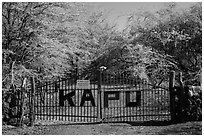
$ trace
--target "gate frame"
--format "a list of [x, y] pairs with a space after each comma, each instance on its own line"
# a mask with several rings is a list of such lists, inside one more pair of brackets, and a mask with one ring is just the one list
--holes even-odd
[[[102, 95], [102, 88], [101, 90], [102, 80], [103, 72], [105, 69], [102, 65], [97, 71], [98, 78], [97, 83], [98, 87], [97, 96], [97, 103], [98, 107], [97, 111], [98, 123], [103, 122], [103, 118]], [[169, 77], [169, 85], [170, 101], [170, 112], [171, 120], [174, 124], [176, 122], [175, 115], [175, 94], [174, 90], [175, 80], [175, 71], [171, 71]], [[30, 107], [31, 105], [30, 114], [30, 118], [31, 126], [33, 126], [35, 121], [34, 103], [35, 95], [35, 78], [33, 77], [31, 77], [31, 90]]]
[[175, 82], [175, 71], [170, 71], [169, 81], [169, 85], [170, 99], [170, 110], [171, 120], [174, 124], [176, 122], [175, 115], [176, 117], [175, 110], [175, 94], [174, 90]]

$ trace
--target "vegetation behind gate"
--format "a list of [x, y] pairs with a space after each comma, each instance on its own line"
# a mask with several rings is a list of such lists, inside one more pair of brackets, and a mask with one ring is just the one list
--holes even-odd
[[90, 78], [97, 79], [97, 71], [100, 66], [107, 66], [109, 73], [115, 74], [118, 71], [136, 78], [144, 79], [149, 82], [155, 87], [163, 85], [168, 82], [169, 70], [179, 71], [183, 72], [183, 81], [185, 85], [200, 85], [202, 63], [202, 3], [196, 3], [188, 9], [184, 11], [180, 11], [176, 10], [176, 3], [170, 3], [162, 9], [154, 13], [146, 12], [131, 13], [128, 17], [128, 24], [122, 32], [118, 32], [116, 26], [108, 24], [104, 11], [91, 11], [91, 6], [87, 3], [58, 3], [18, 2], [3, 2], [2, 5], [2, 88], [4, 94], [11, 89], [13, 92], [18, 90], [13, 90], [12, 87], [21, 88], [21, 84], [24, 79], [34, 76], [36, 81], [44, 82], [48, 80], [55, 80], [61, 78], [67, 78], [68, 75], [76, 76], [80, 75], [84, 80]]

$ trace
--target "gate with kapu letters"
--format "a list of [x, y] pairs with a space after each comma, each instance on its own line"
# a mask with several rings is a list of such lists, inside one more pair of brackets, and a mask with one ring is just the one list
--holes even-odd
[[88, 123], [103, 122], [125, 122], [136, 121], [140, 122], [151, 121], [171, 121], [170, 106], [170, 95], [168, 86], [163, 86], [157, 87], [153, 86], [148, 82], [144, 80], [138, 79], [129, 75], [120, 73], [116, 74], [110, 74], [105, 71], [101, 71], [96, 80], [91, 79], [87, 80], [67, 79], [60, 80], [53, 82], [47, 82], [43, 84], [37, 84], [36, 86], [35, 101], [34, 105], [35, 115], [36, 119], [47, 120], [51, 120], [64, 121]]

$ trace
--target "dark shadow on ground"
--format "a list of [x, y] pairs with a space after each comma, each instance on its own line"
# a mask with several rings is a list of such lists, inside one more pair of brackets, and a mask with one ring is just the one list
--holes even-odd
[[84, 123], [80, 122], [71, 122], [69, 123], [53, 123], [49, 124], [51, 123], [45, 124], [35, 124], [35, 126], [54, 126], [67, 125], [88, 125], [101, 124], [101, 122], [88, 122]]
[[127, 124], [130, 124], [132, 126], [165, 126], [173, 124], [169, 121], [144, 121], [146, 122], [142, 121], [133, 121], [131, 122], [127, 122]]
[[130, 122], [83, 122], [85, 123], [77, 122], [64, 123], [60, 123], [44, 124], [35, 124], [35, 126], [51, 126], [55, 125], [53, 126], [62, 125], [87, 125], [102, 124], [115, 124], [119, 125], [117, 124], [121, 125], [126, 124], [133, 126], [165, 126], [173, 124], [170, 122], [172, 121], [132, 121]]

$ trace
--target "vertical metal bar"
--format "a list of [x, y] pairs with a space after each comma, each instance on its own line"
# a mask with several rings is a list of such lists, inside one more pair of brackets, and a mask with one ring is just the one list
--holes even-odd
[[97, 109], [98, 117], [98, 121], [101, 121], [102, 119], [102, 110], [101, 95], [101, 90], [102, 78], [103, 74], [102, 76], [102, 71], [100, 68], [98, 71], [98, 78], [97, 87], [98, 85], [97, 99], [98, 103], [97, 101], [97, 105], [98, 111]]
[[[37, 91], [36, 91], [37, 93], [35, 94], [34, 100], [36, 101], [34, 102], [35, 112], [36, 114], [41, 114], [42, 112], [41, 112], [42, 110], [41, 109], [39, 110], [38, 100], [37, 100], [38, 94], [40, 92], [40, 88], [38, 87]], [[30, 102], [31, 102], [31, 92], [29, 93]], [[39, 115], [37, 117], [40, 119], [41, 119], [41, 116]], [[38, 85], [39, 86], [39, 85]]]
[[[87, 116], [87, 110], [86, 105], [86, 101], [85, 101], [82, 107], [80, 107], [82, 111], [82, 115], [81, 113], [82, 116]], [[81, 100], [84, 93], [84, 90], [81, 90], [81, 98], [80, 96]], [[83, 121], [86, 122], [87, 121], [87, 117], [83, 117]]]
[[54, 120], [54, 99], [53, 101], [54, 98], [53, 97], [55, 93], [54, 91], [55, 89], [54, 88], [54, 84], [53, 82], [50, 86], [51, 90], [50, 93], [51, 91], [50, 95], [51, 93], [50, 97], [51, 95], [51, 108], [50, 106], [51, 110], [51, 116], [52, 114], [51, 119], [52, 120]]
[[[108, 116], [108, 117], [112, 116], [113, 110], [114, 109], [113, 105], [114, 107], [113, 102], [114, 101], [110, 100], [110, 111], [111, 111], [109, 115]], [[111, 89], [113, 90], [115, 87], [114, 81], [114, 77], [112, 75], [111, 78], [112, 76], [111, 81]], [[110, 119], [109, 117], [108, 119]]]
[[[43, 111], [43, 116], [44, 118], [42, 119], [46, 120], [46, 109], [47, 99], [46, 94], [47, 96], [46, 87], [46, 82], [44, 86], [43, 84], [43, 93], [42, 93], [44, 97], [44, 101], [42, 106], [44, 110]], [[41, 94], [40, 97], [41, 99]]]
[[[92, 89], [93, 87], [92, 92], [94, 98], [94, 102], [95, 101], [97, 100], [95, 94], [95, 83], [93, 83], [93, 86], [91, 83], [91, 87]], [[94, 112], [95, 106], [91, 107], [91, 116], [94, 116]], [[91, 118], [91, 122], [94, 122], [94, 118]], [[97, 105], [96, 101], [95, 104]]]
[[[82, 116], [82, 114], [79, 114], [79, 110], [80, 112], [83, 107], [84, 106], [80, 106], [80, 103], [79, 103], [79, 105], [78, 105], [76, 105], [75, 109], [76, 114], [75, 112], [75, 114], [76, 118], [75, 116], [77, 123], [80, 119], [81, 118], [77, 116]], [[79, 94], [83, 91], [80, 89], [76, 89], [76, 94], [75, 98], [76, 104], [79, 102], [77, 102], [77, 101], [79, 97]]]
[[47, 89], [48, 99], [47, 112], [47, 113], [48, 120], [52, 120], [50, 118], [50, 101], [51, 103], [50, 96], [50, 88], [49, 84], [50, 86], [50, 81], [48, 81], [48, 85]]
[[[126, 109], [127, 108], [126, 105], [127, 102], [125, 102], [125, 98], [127, 97], [123, 96], [123, 101], [122, 106], [123, 104], [122, 110], [123, 114], [121, 115], [123, 115], [122, 120], [123, 123], [125, 118], [125, 116], [124, 118]], [[125, 74], [123, 74], [122, 79], [123, 86], [123, 90], [125, 90], [125, 88], [127, 85], [125, 82]], [[126, 94], [125, 93], [125, 95], [126, 95]]]
[[86, 117], [87, 116], [86, 118], [85, 116], [85, 121], [87, 122], [88, 121], [88, 108], [89, 110], [88, 106], [88, 102], [86, 100], [84, 104], [84, 108], [85, 112], [84, 110], [85, 114]]
[[[62, 108], [62, 112], [61, 119], [63, 122], [64, 119], [64, 117], [65, 113], [64, 115], [65, 111], [65, 107], [66, 105], [64, 100], [64, 106]], [[63, 80], [63, 87], [64, 95], [66, 95], [66, 93], [65, 86], [66, 88], [65, 80]]]
[[146, 114], [145, 113], [146, 109], [145, 105], [146, 107], [145, 102], [146, 104], [145, 99], [146, 94], [145, 93], [148, 88], [148, 85], [146, 81], [144, 80], [142, 80], [141, 86], [140, 89], [141, 87], [140, 91], [143, 91], [140, 93], [144, 95], [141, 95], [141, 99], [142, 111], [142, 117], [143, 121], [146, 121]]
[[[77, 117], [75, 117], [74, 116], [78, 115], [77, 114], [78, 105], [77, 104], [74, 108], [73, 106], [74, 112], [73, 120], [74, 118], [74, 121], [77, 121]], [[73, 86], [74, 86], [75, 92], [77, 95], [78, 93], [78, 89], [76, 89], [76, 85], [77, 79], [76, 80]], [[76, 95], [75, 98], [75, 102], [77, 98], [77, 97]]]
[[[138, 118], [138, 108], [142, 107], [141, 106], [141, 102], [140, 103], [140, 105], [135, 109], [137, 110], [136, 113], [136, 121]], [[135, 86], [137, 91], [138, 89], [138, 84], [139, 82], [137, 78], [135, 81]], [[141, 93], [141, 100], [140, 101], [142, 101], [142, 98], [144, 98], [144, 94]], [[142, 97], [142, 95], [143, 95], [143, 96]]]
[[153, 120], [156, 120], [155, 115], [155, 104], [154, 106], [155, 100], [155, 89], [154, 91], [153, 86], [151, 86], [152, 90], [150, 91], [152, 92], [151, 97], [153, 101], [151, 101], [151, 106], [152, 108], [151, 115], [153, 115]]
[[[130, 121], [130, 116], [129, 118], [130, 114], [131, 113], [129, 113], [131, 109], [131, 107], [126, 108], [128, 109], [127, 112], [127, 117], [126, 121]], [[129, 77], [127, 76], [126, 75], [127, 82], [130, 87], [131, 87], [131, 82]], [[126, 91], [128, 89], [126, 86]], [[130, 91], [130, 93], [131, 93], [131, 92]]]
[[56, 112], [56, 116], [57, 114], [56, 119], [57, 120], [59, 120], [59, 115], [58, 117], [60, 108], [59, 102], [60, 102], [59, 94], [61, 90], [61, 85], [60, 81], [61, 83], [61, 79], [58, 84], [59, 84], [58, 87], [59, 85], [59, 89], [57, 95], [57, 102], [56, 107], [57, 105]]
[[[144, 95], [146, 94], [144, 93], [147, 89], [148, 88], [148, 84], [145, 79], [143, 82], [142, 90]], [[147, 120], [146, 119], [145, 114], [146, 108], [145, 110], [145, 105], [144, 96], [143, 99], [143, 121]]]
[[170, 99], [170, 106], [171, 120], [173, 123], [176, 122], [175, 119], [175, 94], [174, 90], [175, 76], [175, 72], [173, 71], [170, 72], [169, 85]]
[[34, 77], [35, 76], [31, 77], [31, 102], [30, 115], [30, 120], [31, 126], [33, 126], [35, 121], [35, 116], [34, 105], [35, 91], [35, 81]]
[[[133, 117], [134, 111], [134, 106], [133, 106], [131, 107], [130, 108], [130, 115], [129, 113], [130, 117], [130, 121], [133, 121], [134, 115]], [[130, 78], [130, 85], [131, 85], [130, 89], [132, 90], [133, 88], [133, 80], [134, 79]], [[132, 100], [135, 101], [134, 98], [134, 97], [136, 94], [136, 92], [132, 91], [132, 96]]]
[[[74, 117], [77, 115], [77, 111], [78, 107], [77, 109], [78, 105], [77, 104], [74, 108], [73, 106], [74, 112], [73, 118], [75, 122], [77, 121], [77, 117]], [[78, 91], [76, 88], [76, 81], [74, 85], [73, 85], [75, 90], [76, 96], [73, 98], [75, 98], [75, 102], [77, 97]]]
[[53, 84], [51, 84], [50, 87], [50, 108], [51, 112], [50, 113], [52, 116], [50, 117], [52, 121], [53, 120], [53, 102], [54, 104], [53, 99], [52, 97], [54, 92], [53, 91]]
[[100, 107], [101, 105], [101, 118], [102, 120], [105, 116], [104, 100], [104, 93], [108, 86], [108, 81], [107, 83], [108, 79], [107, 77], [108, 77], [106, 72], [102, 72], [101, 76], [102, 82], [103, 89], [102, 87], [103, 90], [101, 90], [101, 94], [100, 98], [101, 102], [100, 100], [101, 104]]
[[75, 97], [76, 106], [73, 106], [73, 108], [75, 112], [74, 111], [74, 116], [73, 117], [76, 122], [77, 122], [79, 118], [77, 117], [78, 113], [78, 109], [80, 108], [80, 104], [78, 104], [77, 100], [79, 96], [80, 92], [80, 89], [77, 89], [76, 87], [76, 82], [74, 86], [75, 86], [74, 89], [75, 87], [75, 94], [74, 99]]
[[[46, 95], [46, 90], [45, 89], [46, 85], [42, 85], [42, 94], [44, 98], [43, 105], [41, 102], [41, 106], [43, 109], [43, 113], [42, 111], [43, 116], [42, 114], [43, 120], [46, 120], [46, 114], [45, 116], [46, 112], [46, 108], [45, 107], [47, 102]], [[41, 96], [40, 93], [38, 98], [41, 99]], [[45, 82], [45, 84], [46, 84], [46, 83]]]
[[57, 118], [56, 114], [58, 105], [57, 98], [59, 90], [59, 84], [57, 80], [56, 85], [57, 83], [56, 87], [57, 86], [55, 90], [56, 90], [55, 93], [54, 102], [55, 100], [54, 107], [54, 115], [55, 115], [54, 119], [57, 120]]
[[[136, 92], [137, 89], [137, 82], [135, 77], [134, 76], [133, 83], [133, 88]], [[137, 119], [137, 107], [139, 107], [139, 105], [135, 107], [134, 110], [135, 111], [133, 121], [136, 121]], [[136, 93], [136, 97], [134, 98], [137, 98], [137, 93]], [[137, 100], [136, 99], [136, 101], [137, 101]]]
[[123, 101], [121, 97], [124, 96], [124, 91], [123, 93], [124, 89], [123, 91], [122, 79], [121, 81], [122, 75], [124, 73], [120, 73], [119, 78], [119, 83], [121, 87], [120, 86], [121, 93], [120, 91], [119, 104], [119, 111], [118, 115], [119, 117], [119, 121], [123, 121], [121, 119], [121, 109], [122, 105], [121, 104]]
[[[138, 117], [136, 117], [140, 120], [138, 121], [141, 121], [141, 115], [140, 117], [141, 113], [142, 103], [141, 101], [141, 105], [138, 107], [138, 112], [137, 110], [138, 114], [137, 112], [138, 116], [137, 114]], [[140, 85], [142, 81], [138, 79], [136, 80], [138, 80], [137, 85], [137, 90], [140, 90]], [[144, 100], [140, 100], [142, 101], [143, 101]]]
[[184, 91], [185, 93], [184, 84], [182, 78], [182, 72], [179, 73], [179, 78], [180, 90], [181, 88], [180, 92], [180, 96], [179, 103], [180, 109], [179, 114], [180, 112], [179, 116], [180, 114], [180, 121], [183, 122], [184, 122], [183, 110], [184, 106]]
[[[152, 98], [156, 100], [155, 95], [155, 90], [153, 88], [152, 93]], [[157, 114], [156, 113], [155, 105], [153, 104], [153, 108], [152, 115], [153, 115]], [[153, 119], [154, 120], [156, 120], [156, 116], [154, 116]], [[156, 101], [152, 102], [154, 103]]]
[[[68, 121], [71, 121], [70, 116], [71, 112], [70, 114], [70, 107], [68, 102], [67, 107], [68, 114], [67, 112], [68, 117], [67, 115], [68, 118]], [[70, 89], [70, 82], [71, 81], [67, 80], [67, 93], [69, 93]]]
[[[133, 117], [132, 121], [135, 121], [136, 117], [136, 114], [137, 110], [136, 112], [137, 106], [134, 106], [133, 108], [133, 112], [134, 112], [132, 117]], [[132, 89], [135, 89], [135, 78], [132, 79], [133, 82], [131, 83], [133, 84], [132, 87], [133, 85]], [[135, 97], [134, 101], [137, 102], [138, 100], [137, 99], [137, 95], [136, 91], [134, 91]]]
[[[96, 100], [95, 93], [95, 83], [92, 85], [91, 83], [91, 89], [94, 99], [95, 102]], [[94, 113], [93, 113], [95, 106], [93, 106], [91, 107], [91, 111], [90, 115], [93, 116], [94, 116]], [[94, 118], [91, 118], [90, 122], [94, 122]], [[95, 103], [97, 105], [96, 101]]]
[[[146, 87], [145, 88], [146, 84], [146, 81], [142, 80], [141, 87], [140, 85], [140, 90], [144, 90]], [[144, 103], [146, 102], [142, 101], [143, 102], [142, 105], [142, 121], [144, 121]]]
[[47, 115], [47, 111], [48, 101], [49, 101], [47, 95], [48, 95], [47, 92], [48, 88], [47, 87], [48, 85], [46, 81], [45, 90], [45, 95], [46, 99], [45, 110], [45, 119], [48, 120], [47, 117], [48, 119]]
[[[67, 102], [65, 102], [65, 106], [62, 108], [64, 109], [63, 120], [64, 122], [64, 120], [67, 121]], [[65, 79], [64, 81], [65, 83], [65, 85], [64, 90], [66, 96], [67, 93], [67, 79]]]
[[[59, 90], [59, 94], [62, 94], [62, 96], [64, 96], [64, 91], [63, 91], [63, 84], [62, 84], [62, 81], [60, 81], [60, 90]], [[61, 105], [60, 104], [58, 110], [59, 112], [58, 112], [58, 120], [60, 120], [60, 115], [61, 115]], [[62, 102], [63, 105], [63, 100], [59, 100], [59, 103]], [[59, 99], [63, 99], [58, 97]], [[62, 93], [60, 93], [61, 91]], [[63, 94], [62, 93], [63, 93]]]
[[[157, 113], [158, 117], [158, 120], [160, 118], [161, 104], [162, 94], [160, 89], [158, 87], [157, 91], [158, 89], [157, 96], [157, 97], [159, 101], [159, 103], [158, 107], [159, 105], [158, 110], [158, 115]], [[161, 95], [160, 96], [160, 94], [161, 94]]]
[[48, 94], [49, 96], [48, 91], [48, 83], [46, 83], [46, 96], [47, 94], [46, 101], [47, 99], [46, 103], [47, 103], [45, 108], [46, 110], [46, 120], [48, 120], [48, 109], [49, 103], [49, 99]]
[[56, 96], [57, 92], [56, 94], [57, 90], [55, 90], [55, 84], [57, 84], [57, 79], [53, 86], [53, 93], [52, 97], [53, 103], [53, 120], [55, 120], [55, 115], [56, 101]]
[[[142, 119], [142, 115], [141, 117], [142, 113], [141, 115], [142, 111], [143, 103], [141, 103], [141, 106], [139, 108], [139, 119], [141, 122]], [[141, 89], [141, 84], [143, 84], [143, 80], [139, 80], [138, 84], [139, 82], [138, 87], [140, 91]]]
[[57, 101], [58, 99], [56, 106], [57, 104], [56, 112], [56, 116], [57, 114], [56, 119], [59, 120], [60, 120], [60, 116], [61, 112], [60, 113], [61, 109], [62, 106], [64, 106], [60, 104], [64, 104], [63, 95], [64, 97], [64, 91], [62, 87], [62, 80], [59, 80], [58, 87], [59, 87], [57, 95]]
[[[60, 122], [61, 118], [63, 107], [65, 105], [60, 105], [59, 108], [59, 113], [58, 116]], [[60, 95], [61, 93], [63, 97], [65, 95], [63, 87], [63, 79], [61, 82], [61, 86], [60, 90], [61, 88], [60, 93], [61, 91]], [[63, 104], [64, 104], [64, 100], [62, 96], [60, 103], [61, 102]]]
[[[98, 83], [94, 83], [94, 94], [96, 95], [94, 95], [96, 102], [95, 101], [96, 105], [93, 110], [93, 115], [96, 116], [98, 115], [96, 114], [97, 112], [97, 108], [99, 104], [98, 103], [97, 92], [98, 94], [97, 88], [98, 88], [96, 84]], [[94, 118], [94, 122], [97, 122], [97, 118]]]
[[[88, 103], [90, 102], [86, 102], [85, 108], [87, 109], [87, 116], [90, 116], [89, 115], [89, 110], [90, 108]], [[89, 119], [89, 118], [90, 117], [87, 117], [87, 123]]]
[[[88, 116], [88, 107], [86, 107], [86, 103], [87, 103], [85, 100], [84, 106], [80, 107], [81, 111], [81, 114], [79, 115], [84, 116], [83, 118], [83, 122], [87, 122], [87, 117], [85, 116]], [[82, 93], [80, 98], [82, 99], [82, 97], [84, 93], [83, 89], [82, 91], [81, 89], [82, 92], [80, 93]], [[82, 117], [81, 116], [81, 118], [82, 118]]]
[[[45, 106], [45, 101], [46, 103], [45, 96], [44, 87], [41, 83], [41, 93], [38, 93], [38, 95], [37, 99], [39, 106], [40, 104], [40, 109], [42, 109], [41, 114], [42, 119], [45, 120], [44, 113], [45, 115], [45, 110], [43, 106]], [[40, 98], [41, 100], [40, 95], [42, 92], [44, 97], [44, 102], [41, 102]]]
[[[157, 104], [154, 105], [154, 109], [155, 111], [154, 112], [155, 116], [155, 120], [157, 120], [157, 112], [158, 114]], [[154, 98], [156, 103], [158, 103], [158, 98], [156, 98], [156, 94], [157, 90], [155, 88], [154, 91], [153, 97], [154, 95], [153, 99]]]
[[48, 121], [50, 117], [49, 114], [49, 107], [50, 103], [49, 90], [49, 82], [48, 80], [47, 87], [47, 92], [46, 90], [47, 94], [47, 101], [48, 99], [46, 108], [47, 114], [47, 119]]
[[51, 108], [52, 110], [51, 105], [52, 101], [51, 98], [51, 94], [52, 90], [51, 81], [49, 81], [49, 87], [48, 85], [49, 90], [48, 88], [49, 100], [49, 106], [48, 104], [49, 108], [48, 106], [49, 119], [52, 120], [52, 115], [51, 117], [52, 113], [50, 112], [52, 112]]
[[75, 116], [79, 116], [79, 117], [74, 118], [77, 120], [75, 121], [80, 121], [81, 117], [80, 116], [83, 116], [84, 110], [83, 112], [84, 107], [82, 106], [80, 106], [79, 99], [81, 99], [82, 98], [83, 90], [79, 89], [76, 89], [76, 93], [75, 100], [76, 102], [75, 113], [76, 111]]
[[160, 97], [160, 112], [159, 113], [160, 115], [159, 114], [159, 119], [163, 120], [161, 118], [165, 116], [161, 116], [163, 114], [162, 110], [163, 112], [163, 108], [165, 104], [163, 104], [163, 100], [165, 96], [163, 94], [163, 90], [160, 88], [159, 87], [160, 92], [158, 93], [161, 94], [161, 98], [160, 95], [157, 96]]
[[149, 103], [151, 96], [150, 98], [151, 93], [151, 89], [152, 90], [147, 82], [147, 90], [144, 91], [146, 91], [146, 95], [145, 95], [142, 97], [146, 99], [146, 101], [144, 100], [146, 103], [147, 101], [146, 108], [146, 112], [147, 110], [146, 114], [149, 115], [149, 120], [152, 120], [152, 115], [151, 117], [150, 113], [152, 109], [151, 110], [151, 105]]
[[[39, 106], [40, 110], [43, 110], [41, 111], [41, 116], [43, 120], [45, 120], [45, 116], [43, 114], [45, 114], [45, 110], [43, 106], [45, 105], [45, 99], [44, 99], [44, 102], [41, 102], [41, 97], [40, 97], [40, 94], [43, 94], [44, 95], [44, 98], [45, 98], [45, 92], [44, 92], [44, 87], [41, 85], [41, 93], [38, 93], [37, 99], [38, 103], [40, 106]], [[43, 103], [43, 104], [42, 104]]]
[[[124, 122], [125, 121], [127, 121], [128, 117], [127, 118], [128, 115], [129, 107], [126, 107], [125, 112]], [[127, 86], [129, 86], [128, 80], [128, 76], [126, 74], [124, 80], [125, 78], [125, 81], [126, 85], [125, 90], [127, 90]]]
[[50, 86], [51, 91], [50, 89], [50, 94], [51, 98], [50, 96], [51, 104], [50, 102], [51, 107], [50, 105], [51, 112], [49, 113], [53, 116], [49, 117], [52, 119], [50, 120], [54, 120], [54, 110], [53, 109], [55, 108], [53, 107], [54, 105], [53, 106], [54, 102], [53, 98], [54, 100], [53, 96], [55, 92], [54, 91], [54, 84], [53, 82]]
[[[71, 121], [71, 116], [69, 116], [73, 113], [71, 113], [71, 109], [69, 105], [69, 103], [67, 104], [68, 114], [68, 121]], [[70, 84], [71, 84], [69, 79], [67, 80], [68, 84], [67, 82], [68, 89], [67, 93], [69, 93], [71, 90]]]
[[156, 111], [156, 120], [158, 120], [159, 113], [160, 109], [160, 105], [159, 105], [161, 97], [160, 95], [160, 97], [158, 96], [159, 92], [159, 89], [155, 89], [155, 99], [158, 101], [156, 103], [158, 104], [155, 105], [156, 109], [155, 107]]
[[54, 113], [53, 108], [53, 104], [54, 102], [53, 97], [54, 93], [53, 90], [54, 92], [53, 86], [53, 82], [50, 86], [50, 94], [51, 98], [50, 96], [51, 104], [50, 102], [51, 105], [50, 110], [51, 108], [51, 112], [50, 112], [52, 116], [50, 117], [52, 121], [53, 119], [53, 111]]
[[[88, 109], [89, 107], [88, 112], [89, 117], [88, 118], [88, 122], [92, 121], [91, 120], [91, 111], [92, 105], [90, 101], [89, 102]], [[91, 82], [90, 85], [91, 93], [93, 96], [94, 98], [94, 94], [92, 92]]]
[[[70, 106], [71, 112], [71, 121], [74, 121], [74, 117], [73, 116], [75, 113], [75, 107]], [[75, 90], [75, 94], [76, 93], [76, 89], [74, 87], [75, 82], [72, 81], [71, 84], [71, 91]], [[72, 78], [72, 80], [73, 80], [73, 79]]]
[[[154, 117], [151, 113], [153, 110], [152, 104], [150, 104], [150, 100], [151, 101], [150, 99], [148, 103], [149, 107], [148, 109], [149, 111], [149, 115], [151, 115], [151, 120], [155, 119], [154, 118]], [[148, 84], [148, 89], [150, 89], [149, 94], [150, 95], [149, 97], [151, 100], [151, 96], [153, 95], [153, 90], [151, 86], [149, 85]]]
[[[113, 105], [112, 103], [113, 110], [112, 108], [113, 112], [111, 115], [111, 117], [114, 117], [116, 116], [115, 113], [117, 110], [116, 106], [117, 108], [117, 101], [115, 100], [112, 101]], [[113, 83], [115, 86], [114, 85], [113, 89], [116, 88], [117, 88], [116, 92], [118, 90], [117, 79], [117, 73], [115, 76], [114, 74]], [[112, 119], [112, 121], [115, 121], [117, 119], [113, 118]]]
[[[64, 80], [60, 80], [59, 83], [59, 88], [58, 98], [59, 100], [60, 98], [59, 103], [65, 104], [64, 103], [63, 97], [62, 98], [59, 96], [61, 93], [61, 97], [62, 96], [64, 96], [63, 83], [62, 85], [63, 81]], [[58, 105], [57, 113], [58, 117], [57, 115], [57, 120], [60, 120], [60, 118], [62, 106], [65, 106], [63, 105]]]

